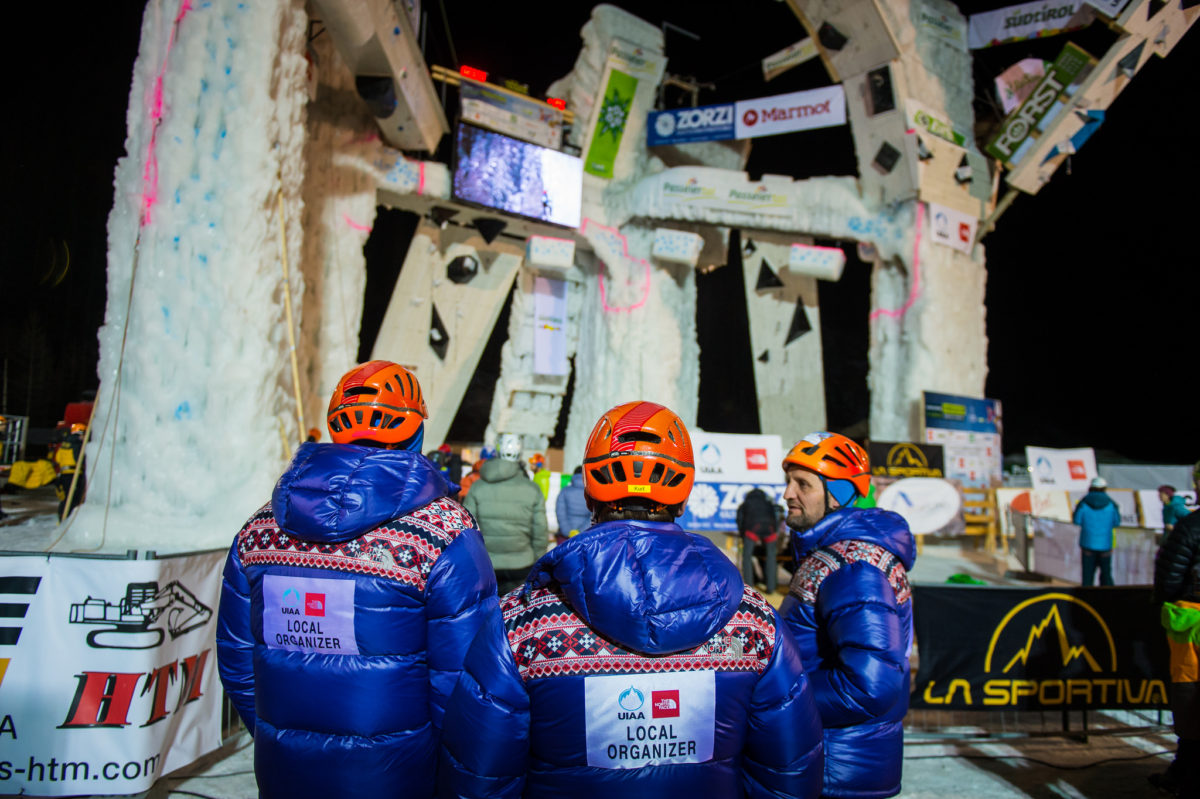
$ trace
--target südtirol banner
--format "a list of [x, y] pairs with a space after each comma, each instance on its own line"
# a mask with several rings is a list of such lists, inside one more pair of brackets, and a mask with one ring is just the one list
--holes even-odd
[[224, 551], [154, 560], [100, 560], [59, 557], [0, 557], [0, 589], [7, 612], [0, 624], [0, 794], [55, 796], [136, 794], [148, 790], [158, 777], [187, 765], [221, 745], [221, 689], [217, 675], [215, 633]]
[[1024, 589], [963, 586], [913, 585], [914, 629], [921, 656], [911, 700], [911, 707], [962, 710], [1037, 710], [1159, 708], [1167, 706], [1167, 647], [1149, 587]]
[[1051, 0], [1047, 2], [1032, 2], [970, 15], [968, 25], [968, 49], [979, 49], [1016, 41], [1053, 35], [1086, 27], [1096, 17], [1090, 5], [1076, 0]]
[[665, 66], [665, 61], [659, 54], [650, 52], [620, 39], [614, 39], [610, 47], [601, 83], [602, 93], [597, 104], [596, 117], [585, 147], [584, 172], [601, 178], [612, 179], [618, 171], [617, 164], [627, 129], [640, 127], [653, 97], [653, 91]]

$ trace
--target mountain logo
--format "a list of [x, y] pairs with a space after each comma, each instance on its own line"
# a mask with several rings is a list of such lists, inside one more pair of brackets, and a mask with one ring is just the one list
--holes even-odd
[[1019, 666], [1016, 673], [1021, 674], [1034, 661], [1044, 663], [1058, 671], [1089, 675], [1117, 670], [1117, 655], [1113, 636], [1101, 615], [1087, 602], [1064, 593], [1046, 593], [1021, 602], [1008, 612], [993, 632], [984, 661], [985, 671], [1007, 673]]

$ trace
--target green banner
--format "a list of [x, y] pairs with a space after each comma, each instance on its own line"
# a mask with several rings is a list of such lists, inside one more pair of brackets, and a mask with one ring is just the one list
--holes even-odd
[[616, 69], [610, 69], [609, 75], [595, 127], [584, 164], [584, 169], [587, 173], [603, 178], [610, 179], [614, 177], [614, 165], [628, 120], [638, 83], [638, 79]]
[[1023, 154], [1018, 151], [1046, 115], [1059, 96], [1093, 61], [1089, 53], [1068, 42], [1053, 64], [1049, 66], [1038, 86], [1018, 109], [1004, 121], [998, 134], [991, 139], [985, 148], [988, 153], [1002, 162], [1015, 163]]

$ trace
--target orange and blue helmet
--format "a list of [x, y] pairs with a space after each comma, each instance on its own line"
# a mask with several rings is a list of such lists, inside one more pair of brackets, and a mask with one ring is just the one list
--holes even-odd
[[643, 499], [666, 506], [679, 505], [686, 502], [694, 482], [695, 470], [690, 436], [678, 415], [664, 406], [649, 402], [630, 402], [616, 406], [604, 414], [596, 424], [586, 445], [583, 463], [585, 496], [595, 502], [614, 502], [627, 499]]
[[837, 500], [840, 506], [847, 507], [858, 496], [868, 496], [870, 489], [870, 468], [868, 455], [862, 447], [851, 439], [841, 434], [825, 432], [813, 432], [801, 439], [785, 456], [782, 465], [785, 473], [789, 466], [798, 466], [816, 473], [822, 480], [830, 494]]
[[423, 437], [423, 423], [428, 414], [419, 382], [408, 369], [389, 361], [375, 360], [354, 367], [342, 377], [332, 395], [327, 412], [327, 419], [332, 441], [341, 444], [366, 441], [386, 445], [405, 444], [405, 448], [419, 452]]

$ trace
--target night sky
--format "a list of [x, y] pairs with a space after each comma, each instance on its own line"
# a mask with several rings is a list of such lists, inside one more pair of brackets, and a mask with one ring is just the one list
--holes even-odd
[[[1020, 196], [984, 242], [987, 252], [988, 396], [1004, 402], [1004, 451], [1017, 453], [1026, 445], [1096, 447], [1101, 459], [1190, 464], [1200, 456], [1196, 402], [1187, 378], [1200, 372], [1194, 341], [1200, 278], [1190, 240], [1200, 164], [1194, 140], [1200, 35], [1192, 30], [1166, 59], [1152, 58], [1111, 108], [1103, 126], [1037, 196]], [[29, 415], [35, 427], [53, 427], [65, 403], [96, 387], [97, 331], [104, 313], [106, 230], [116, 159], [122, 154], [129, 83], [140, 28], [141, 4], [127, 2], [73, 6], [69, 21], [54, 6], [22, 10], [13, 30], [37, 32], [33, 59], [10, 64], [4, 131], [3, 268], [0, 292], [0, 411]], [[764, 84], [758, 60], [805, 36], [785, 2], [747, 0], [738, 15], [688, 14], [678, 2], [615, 2], [654, 24], [668, 22], [700, 36], [699, 42], [668, 28], [668, 72], [716, 85], [700, 94], [701, 104], [815, 88], [830, 81], [817, 60]], [[536, 96], [572, 68], [592, 3], [469, 4], [446, 0], [448, 26], [435, 3], [428, 2], [427, 60], [447, 66], [465, 63], [527, 83]], [[728, 266], [697, 278], [701, 348], [700, 426], [714, 431], [758, 431], [739, 260], [733, 247]], [[866, 362], [869, 272], [847, 243], [848, 264], [841, 282], [820, 284], [830, 429], [852, 429], [867, 416]], [[856, 172], [850, 129], [844, 127], [754, 140], [748, 172], [813, 176]], [[997, 71], [1031, 54], [1051, 61], [1068, 39], [1099, 57], [1113, 34], [1095, 25], [1080, 33], [975, 52], [978, 128], [998, 120], [984, 89]], [[396, 212], [380, 217], [368, 249], [371, 288], [393, 279], [413, 221]], [[495, 336], [474, 383], [475, 405], [482, 405], [496, 376], [500, 338]], [[451, 434], [482, 436], [483, 424], [465, 407]], [[967, 13], [1010, 4], [959, 3]], [[680, 93], [666, 93], [668, 106], [686, 104]], [[362, 336], [373, 339], [372, 316], [367, 315]]]

